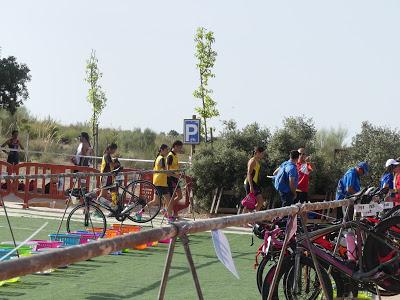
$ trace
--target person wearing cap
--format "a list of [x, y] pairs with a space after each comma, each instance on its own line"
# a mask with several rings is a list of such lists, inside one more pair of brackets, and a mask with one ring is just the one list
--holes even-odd
[[84, 156], [92, 156], [93, 154], [93, 150], [91, 146], [90, 141], [89, 134], [86, 132], [81, 132], [80, 136], [79, 137], [80, 143], [77, 148], [76, 155], [72, 158], [72, 162], [77, 166], [86, 166], [88, 167], [90, 163], [90, 158]]
[[381, 189], [388, 188], [388, 192], [389, 200], [388, 198], [385, 200], [394, 201], [395, 195], [397, 191], [394, 186], [394, 180], [395, 174], [399, 173], [400, 169], [400, 164], [397, 160], [393, 159], [388, 159], [385, 164], [386, 169], [380, 180], [380, 187]]
[[367, 162], [361, 162], [355, 167], [349, 169], [339, 181], [337, 186], [336, 195], [336, 200], [340, 200], [352, 195], [360, 191], [360, 177], [364, 175], [368, 174], [369, 168]]
[[[360, 191], [361, 187], [360, 186], [360, 177], [364, 175], [368, 174], [369, 170], [368, 164], [365, 162], [360, 162], [357, 166], [349, 169], [339, 181], [337, 186], [336, 195], [336, 200], [341, 200], [356, 193]], [[345, 211], [345, 207], [339, 207], [337, 211], [337, 217], [342, 218]], [[349, 212], [349, 218], [352, 219], [352, 209]]]

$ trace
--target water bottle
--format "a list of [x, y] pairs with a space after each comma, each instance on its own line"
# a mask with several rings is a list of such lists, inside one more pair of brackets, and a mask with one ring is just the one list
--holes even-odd
[[348, 260], [353, 261], [355, 261], [357, 258], [355, 239], [354, 233], [352, 232], [347, 232], [345, 235], [346, 244], [347, 248], [347, 254]]

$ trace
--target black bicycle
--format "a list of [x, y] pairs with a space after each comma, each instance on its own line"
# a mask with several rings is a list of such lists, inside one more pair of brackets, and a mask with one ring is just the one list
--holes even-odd
[[[69, 202], [73, 196], [77, 198], [80, 204], [73, 208], [69, 214], [66, 222], [67, 228], [67, 232], [72, 232], [83, 231], [93, 233], [94, 237], [103, 237], [106, 231], [107, 225], [106, 217], [101, 208], [111, 213], [115, 219], [122, 223], [127, 219], [137, 223], [144, 223], [152, 221], [158, 214], [161, 208], [161, 194], [157, 188], [150, 181], [144, 180], [133, 180], [123, 187], [124, 175], [118, 172], [122, 171], [118, 169], [113, 171], [114, 183], [111, 185], [96, 189], [88, 193], [85, 188], [77, 188], [66, 191], [70, 194]], [[97, 200], [97, 193], [102, 190], [111, 190], [117, 195], [117, 204], [115, 209], [108, 205]]]

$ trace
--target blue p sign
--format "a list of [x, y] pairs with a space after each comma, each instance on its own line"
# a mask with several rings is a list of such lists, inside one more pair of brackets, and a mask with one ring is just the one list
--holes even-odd
[[200, 142], [200, 120], [198, 119], [185, 119], [184, 122], [184, 131], [183, 129], [184, 135], [184, 143], [187, 144], [199, 144]]

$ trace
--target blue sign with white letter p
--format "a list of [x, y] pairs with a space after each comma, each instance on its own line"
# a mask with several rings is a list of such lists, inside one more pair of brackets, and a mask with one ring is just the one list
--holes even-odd
[[184, 122], [184, 131], [183, 129], [184, 135], [184, 143], [187, 144], [199, 144], [200, 142], [200, 120], [198, 119], [185, 119]]

